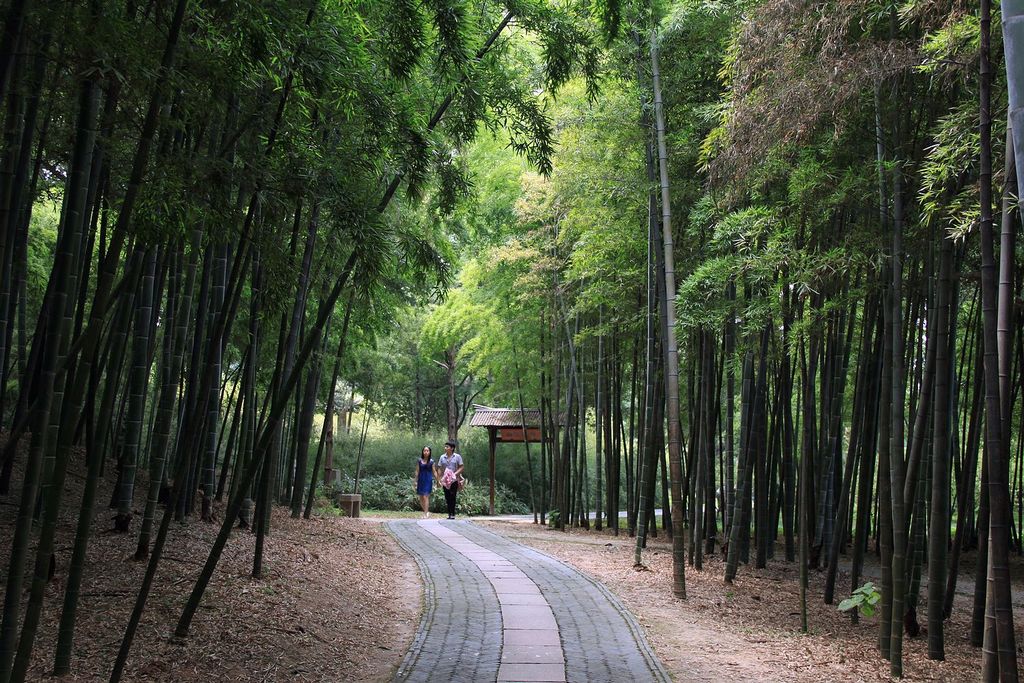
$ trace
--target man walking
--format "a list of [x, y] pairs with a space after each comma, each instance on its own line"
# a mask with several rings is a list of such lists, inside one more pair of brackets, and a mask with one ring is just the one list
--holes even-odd
[[448, 514], [447, 519], [455, 519], [456, 497], [458, 492], [464, 465], [462, 456], [455, 451], [456, 445], [454, 441], [449, 440], [444, 445], [445, 452], [438, 461], [437, 468], [440, 473], [439, 479], [443, 488]]

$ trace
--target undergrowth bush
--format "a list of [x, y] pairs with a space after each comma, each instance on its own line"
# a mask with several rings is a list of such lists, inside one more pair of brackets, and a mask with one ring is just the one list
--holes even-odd
[[[361, 507], [365, 509], [373, 509], [403, 511], [420, 511], [419, 500], [415, 493], [415, 484], [412, 477], [398, 474], [364, 476], [360, 481]], [[459, 493], [457, 499], [457, 513], [465, 515], [488, 515], [489, 489], [487, 481], [470, 481]], [[498, 481], [495, 491], [495, 514], [525, 514], [529, 512], [528, 505], [519, 499], [507, 486]], [[430, 499], [430, 511], [443, 514], [446, 510], [443, 490], [436, 485]], [[351, 491], [353, 486], [352, 478], [344, 477], [340, 485], [342, 490]]]
[[[411, 484], [423, 445], [430, 445], [435, 463], [442, 456], [446, 432], [436, 431], [418, 437], [402, 427], [371, 419], [361, 462], [362, 481], [378, 476], [394, 477], [407, 483], [397, 486], [392, 499], [382, 495], [388, 507], [368, 504], [364, 496], [363, 507], [400, 510], [420, 510]], [[487, 431], [479, 428], [466, 428], [460, 431], [458, 450], [465, 461], [465, 474], [471, 483], [459, 496], [458, 511], [472, 510], [471, 514], [485, 514], [488, 484], [489, 450]], [[530, 470], [527, 464], [525, 445], [520, 442], [497, 445], [495, 466], [496, 492], [496, 510], [502, 510], [507, 491], [511, 498], [506, 514], [525, 512], [530, 500]], [[351, 492], [358, 452], [362, 416], [357, 415], [351, 434], [340, 427], [335, 432], [333, 467], [341, 475], [336, 490]], [[535, 491], [540, 491], [540, 444], [531, 444]], [[445, 508], [441, 491], [435, 490], [430, 506], [433, 512], [443, 512]], [[319, 425], [309, 445], [313, 453], [319, 445]], [[592, 481], [596, 476], [596, 463], [592, 458], [588, 464]], [[625, 501], [625, 478], [622, 478], [620, 493]], [[588, 438], [593, 445], [594, 433], [590, 432]], [[403, 503], [407, 494], [409, 505]]]
[[[443, 446], [446, 436], [440, 432], [421, 437], [400, 428], [388, 426], [371, 421], [361, 465], [363, 477], [397, 474], [411, 478], [416, 470], [416, 463], [424, 445], [431, 445], [433, 460], [438, 461], [444, 452]], [[529, 501], [529, 471], [527, 467], [524, 446], [520, 444], [499, 444], [496, 453], [496, 480], [510, 488], [520, 500]], [[466, 467], [466, 476], [477, 485], [487, 487], [487, 475], [489, 464], [487, 431], [479, 428], [467, 428], [460, 431], [458, 452], [463, 456]], [[347, 436], [343, 432], [336, 435], [334, 454], [334, 467], [349, 476], [354, 475], [358, 449], [359, 433], [355, 430]], [[539, 444], [532, 444], [534, 465], [539, 486]], [[314, 438], [310, 447], [315, 449], [319, 442]]]
[[[456, 505], [458, 513], [470, 515], [486, 515], [489, 511], [489, 486], [486, 480], [479, 479], [475, 482], [471, 481], [459, 492]], [[496, 482], [495, 491], [495, 514], [529, 514], [529, 506], [518, 498], [512, 490], [501, 482]], [[443, 491], [438, 491], [441, 504], [440, 510], [444, 510]]]

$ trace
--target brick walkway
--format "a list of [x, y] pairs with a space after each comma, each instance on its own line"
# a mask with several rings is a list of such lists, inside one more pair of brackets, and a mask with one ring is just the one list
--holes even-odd
[[505, 681], [558, 682], [666, 681], [670, 680], [655, 657], [636, 622], [613, 595], [601, 585], [550, 556], [464, 521], [402, 521], [389, 522], [388, 528], [418, 562], [425, 585], [424, 614], [418, 631], [394, 681]]

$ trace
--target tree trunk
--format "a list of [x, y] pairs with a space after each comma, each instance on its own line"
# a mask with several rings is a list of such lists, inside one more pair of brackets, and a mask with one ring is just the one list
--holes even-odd
[[150, 346], [149, 330], [154, 298], [154, 271], [156, 263], [156, 254], [151, 249], [144, 258], [146, 263], [136, 304], [134, 320], [134, 336], [132, 346], [132, 367], [130, 375], [128, 415], [118, 497], [118, 508], [114, 526], [115, 531], [126, 534], [129, 530], [133, 514], [135, 471], [140, 458], [143, 432], [142, 425], [148, 386]]
[[[1016, 681], [1018, 672], [1012, 610], [1012, 599], [1008, 559], [1009, 551], [1011, 506], [1009, 499], [1008, 476], [1009, 464], [1008, 439], [1003, 438], [1005, 423], [1002, 416], [1003, 399], [999, 379], [1001, 362], [998, 326], [996, 275], [992, 211], [991, 120], [990, 110], [992, 73], [989, 60], [990, 46], [990, 0], [981, 0], [980, 99], [980, 171], [979, 175], [981, 210], [981, 272], [986, 416], [985, 437], [988, 454], [989, 546], [987, 592], [992, 608], [986, 618], [986, 630], [994, 628], [997, 638], [998, 649], [996, 653], [986, 648], [983, 654], [983, 676], [987, 678], [997, 673], [1001, 680]], [[1019, 64], [1013, 64], [1013, 72], [1019, 71]]]
[[[752, 468], [752, 456], [750, 452], [751, 431], [753, 419], [753, 353], [749, 350], [745, 353], [742, 371], [740, 436], [740, 451], [736, 477], [734, 504], [728, 536], [728, 546], [726, 562], [725, 579], [728, 583], [735, 578], [741, 553], [742, 535], [747, 532], [743, 519], [744, 501], [749, 500], [750, 472]], [[800, 510], [807, 510], [802, 506]]]
[[31, 0], [13, 0], [8, 7], [4, 22], [4, 29], [0, 41], [0, 101], [7, 95], [10, 79], [10, 75], [17, 45], [21, 37], [25, 17], [32, 5]]
[[[604, 362], [604, 334], [598, 334], [596, 357], [595, 400], [595, 455], [596, 483], [595, 530], [600, 532], [603, 528], [602, 519], [603, 508], [602, 504], [603, 490], [602, 431], [603, 431], [602, 414], [603, 399], [602, 392], [603, 384], [602, 369]], [[601, 327], [603, 310], [599, 309], [599, 316], [598, 325]]]
[[882, 657], [890, 661], [891, 633], [895, 630], [902, 630], [898, 614], [894, 609], [893, 563], [892, 480], [891, 475], [892, 435], [893, 365], [893, 307], [891, 301], [892, 293], [891, 288], [884, 293], [883, 310], [884, 319], [883, 330], [882, 371], [880, 411], [880, 426], [878, 440], [877, 498], [878, 510], [878, 532], [881, 570], [880, 601], [881, 610], [878, 641]]
[[[330, 319], [327, 326], [323, 332], [319, 358], [314, 359], [312, 367], [308, 370], [303, 405], [300, 411], [300, 422], [297, 438], [298, 446], [291, 504], [291, 518], [299, 519], [302, 511], [303, 495], [305, 491], [306, 473], [308, 462], [308, 452], [317, 395], [319, 389], [321, 370], [323, 362], [323, 355], [326, 351], [330, 325]], [[315, 474], [310, 478], [315, 479]]]
[[[1003, 50], [1006, 69], [1007, 88], [1009, 101], [1008, 130], [1024, 131], [1024, 0], [1001, 0], [1000, 5], [1002, 20]], [[1016, 176], [1018, 180], [1024, 177], [1024, 133], [1013, 136], [1012, 148], [1014, 151]], [[1024, 209], [1024, 194], [1018, 190], [1016, 194], [1020, 205]]]
[[67, 196], [70, 207], [58, 245], [51, 276], [54, 295], [39, 319], [47, 319], [46, 333], [32, 346], [41, 345], [41, 382], [34, 400], [32, 433], [8, 570], [2, 625], [0, 629], [0, 680], [24, 680], [40, 614], [62, 490], [62, 473], [50, 482], [50, 495], [43, 498], [47, 505], [46, 518], [37, 551], [36, 571], [18, 650], [19, 657], [15, 661], [15, 641], [24, 574], [34, 510], [49, 434], [50, 412], [58, 407], [54, 403], [54, 387], [62, 352], [67, 352], [64, 336], [70, 332], [69, 298], [73, 295], [75, 282], [73, 267], [82, 237], [84, 204], [96, 135], [95, 121], [98, 110], [99, 90], [90, 75], [80, 83], [79, 105], [74, 152], [67, 185]]
[[836, 515], [835, 535], [830, 549], [824, 596], [825, 604], [832, 604], [834, 599], [834, 590], [839, 561], [840, 550], [849, 531], [846, 523], [853, 504], [854, 487], [853, 482], [859, 448], [860, 426], [866, 407], [865, 403], [868, 368], [871, 361], [870, 351], [872, 342], [871, 327], [868, 321], [873, 320], [875, 315], [870, 302], [865, 308], [861, 347], [854, 394], [854, 417], [851, 427], [851, 438], [839, 501], [839, 509]]
[[904, 425], [905, 403], [903, 341], [901, 328], [902, 315], [902, 169], [897, 165], [893, 170], [893, 197], [892, 290], [891, 301], [892, 311], [892, 380], [890, 470], [892, 506], [893, 551], [892, 560], [892, 620], [890, 651], [890, 671], [892, 676], [901, 678], [903, 666], [902, 660], [903, 630], [901, 621], [904, 610], [905, 596], [905, 560], [907, 528], [907, 517], [904, 505]]
[[953, 254], [951, 239], [941, 236], [940, 262], [935, 321], [936, 348], [931, 497], [929, 529], [928, 594], [928, 657], [934, 660], [944, 660], [944, 618], [943, 611], [946, 576], [950, 518], [949, 502], [950, 428], [950, 386], [949, 329], [950, 294], [952, 287]]
[[[865, 402], [866, 406], [861, 439], [861, 465], [859, 474], [856, 519], [857, 526], [851, 561], [851, 592], [860, 586], [860, 579], [871, 526], [872, 492], [875, 474], [874, 469], [876, 450], [881, 453], [881, 436], [878, 429], [883, 402], [881, 398], [883, 383], [880, 379], [882, 375], [884, 364], [883, 352], [884, 324], [884, 314], [880, 305], [876, 305], [873, 319], [864, 321], [875, 329], [871, 355], [866, 366], [868, 373]], [[855, 623], [858, 618], [857, 610], [851, 610], [851, 618]]]
[[673, 594], [678, 598], [686, 598], [685, 574], [686, 548], [684, 535], [682, 482], [683, 476], [682, 467], [679, 398], [679, 375], [675, 312], [676, 291], [674, 261], [674, 246], [671, 219], [671, 198], [668, 179], [668, 161], [664, 115], [662, 101], [658, 52], [658, 39], [656, 30], [651, 30], [651, 54], [655, 109], [655, 119], [661, 187], [662, 215], [662, 235], [664, 244], [666, 320], [667, 332], [665, 347], [666, 361], [666, 409], [669, 426], [669, 459], [671, 472], [673, 537]]
[[[524, 440], [529, 476], [530, 505], [534, 516], [534, 523], [538, 524], [538, 503], [535, 491], [535, 485], [534, 468], [532, 460], [521, 382], [517, 353], [513, 345], [513, 356], [515, 360], [515, 370], [518, 400], [520, 409], [520, 419], [523, 429]], [[598, 446], [598, 454], [597, 471], [599, 479], [597, 498], [597, 505], [596, 530], [601, 531], [600, 496], [600, 450]], [[598, 423], [598, 433], [601, 427]]]
[[[207, 397], [204, 446], [201, 481], [202, 497], [201, 520], [208, 522], [213, 522], [212, 508], [216, 485], [217, 438], [220, 428], [220, 386], [222, 374], [223, 343], [221, 339], [211, 337], [209, 346], [205, 371], [213, 376], [215, 380], [211, 385], [210, 391]], [[220, 315], [226, 304], [225, 296], [227, 260], [226, 245], [209, 246], [209, 253], [213, 260], [212, 289], [210, 314], [212, 319]]]
[[328, 484], [333, 484], [333, 458], [335, 394], [342, 361], [348, 336], [348, 330], [356, 291], [353, 287], [347, 303], [331, 378], [324, 416], [324, 422], [320, 446], [312, 472], [308, 495], [303, 517], [308, 519], [311, 514], [318, 474], [321, 462], [321, 455], [326, 454], [326, 464], [324, 475], [324, 481]]
[[[15, 306], [18, 291], [25, 296], [25, 289], [22, 272], [27, 269], [22, 266], [27, 246], [28, 220], [22, 219], [30, 217], [38, 174], [34, 174], [32, 182], [28, 184], [29, 168], [32, 157], [32, 142], [36, 135], [36, 129], [40, 106], [42, 85], [48, 60], [51, 36], [48, 31], [39, 41], [29, 84], [21, 138], [17, 143], [18, 153], [11, 180], [7, 204], [0, 227], [0, 239], [7, 244], [1, 251], [0, 270], [0, 351], [0, 415], [4, 414], [9, 362], [13, 338], [14, 312], [20, 309], [22, 322], [25, 316], [25, 305]], [[22, 350], [18, 355], [23, 362], [24, 352], [22, 343]], [[45, 136], [42, 131], [39, 135], [41, 145]], [[24, 339], [24, 323], [19, 328]]]
[[816, 332], [812, 327], [809, 353], [805, 354], [803, 341], [801, 342], [802, 396], [805, 413], [802, 423], [802, 447], [799, 483], [799, 553], [801, 630], [805, 633], [810, 632], [807, 613], [807, 602], [810, 534], [813, 522], [811, 512], [812, 504], [810, 487], [813, 476], [813, 462], [814, 438], [813, 433], [814, 417], [810, 407], [815, 405], [814, 389], [817, 371], [818, 343]]

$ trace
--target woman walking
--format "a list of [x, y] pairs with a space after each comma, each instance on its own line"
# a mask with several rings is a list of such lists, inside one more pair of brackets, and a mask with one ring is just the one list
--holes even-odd
[[432, 451], [429, 446], [424, 446], [421, 452], [421, 456], [417, 464], [416, 482], [417, 481], [416, 491], [420, 501], [424, 518], [429, 518], [429, 499], [432, 492], [435, 464], [431, 457]]
[[444, 492], [448, 514], [448, 519], [455, 519], [456, 498], [459, 487], [460, 476], [464, 468], [462, 456], [455, 452], [456, 444], [452, 441], [447, 441], [444, 446], [445, 453], [438, 462], [438, 468], [441, 472], [440, 480]]

